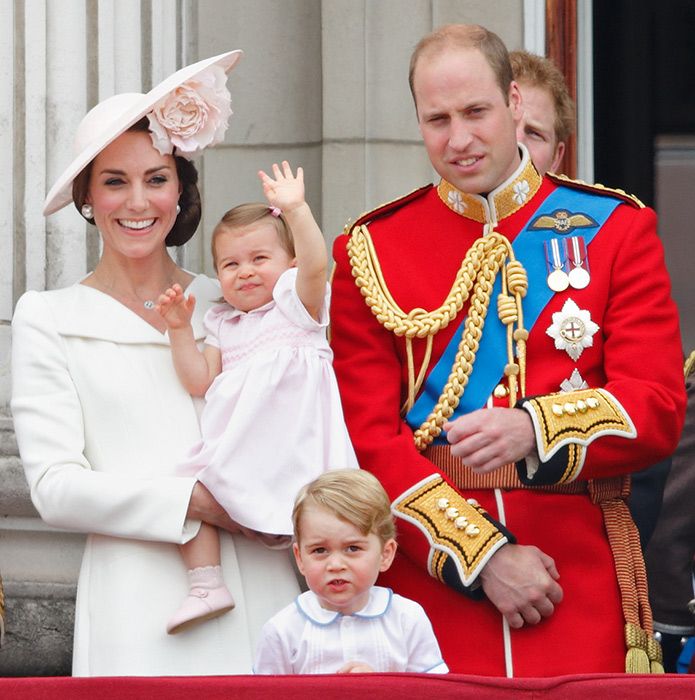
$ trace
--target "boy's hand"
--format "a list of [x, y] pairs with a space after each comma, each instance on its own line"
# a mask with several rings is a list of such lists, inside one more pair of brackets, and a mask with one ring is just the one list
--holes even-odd
[[185, 298], [182, 287], [178, 284], [175, 284], [159, 296], [155, 308], [160, 314], [164, 320], [169, 330], [177, 330], [190, 325], [195, 305], [195, 298], [192, 294]]
[[336, 673], [340, 674], [355, 673], [373, 673], [374, 669], [366, 663], [358, 661], [348, 661], [344, 666], [339, 669]]
[[270, 206], [279, 208], [284, 212], [289, 212], [299, 207], [305, 203], [305, 191], [302, 168], [298, 166], [296, 177], [293, 173], [288, 161], [282, 161], [282, 170], [275, 162], [272, 167], [275, 180], [263, 171], [257, 172], [262, 183], [264, 194]]

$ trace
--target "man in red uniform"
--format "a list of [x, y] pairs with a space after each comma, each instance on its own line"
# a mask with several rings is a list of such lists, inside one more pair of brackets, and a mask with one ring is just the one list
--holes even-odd
[[400, 555], [382, 582], [425, 606], [451, 671], [489, 675], [543, 676], [573, 673], [659, 670], [659, 648], [653, 641], [638, 542], [624, 503], [623, 475], [660, 459], [676, 445], [684, 414], [679, 328], [653, 212], [623, 193], [539, 175], [514, 133], [522, 105], [505, 47], [497, 36], [478, 26], [450, 25], [424, 38], [414, 52], [409, 74], [420, 129], [430, 160], [442, 179], [361, 217], [335, 244], [332, 319], [334, 360], [349, 430], [362, 467], [376, 473], [390, 494], [399, 525]]

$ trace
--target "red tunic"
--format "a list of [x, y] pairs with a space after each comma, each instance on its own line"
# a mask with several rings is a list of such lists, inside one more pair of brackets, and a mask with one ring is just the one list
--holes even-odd
[[[636, 438], [602, 434], [588, 446], [579, 480], [622, 474], [646, 467], [671, 453], [677, 444], [685, 408], [679, 327], [653, 211], [626, 202], [618, 205], [589, 247], [591, 281], [587, 288], [556, 293], [537, 319], [528, 339], [527, 396], [555, 393], [576, 367], [590, 388], [603, 387], [615, 397], [634, 424]], [[469, 491], [492, 517], [505, 524], [520, 544], [535, 545], [555, 559], [565, 596], [553, 615], [537, 625], [511, 631], [508, 644], [509, 661], [506, 668], [503, 618], [489, 601], [465, 597], [429, 575], [426, 556], [429, 546], [424, 536], [413, 528], [399, 533], [399, 557], [380, 582], [423, 605], [431, 619], [451, 672], [491, 675], [542, 676], [592, 672], [621, 672], [625, 670], [624, 625], [612, 554], [605, 533], [601, 510], [584, 495], [564, 495], [527, 489]], [[405, 342], [379, 324], [355, 284], [346, 250], [347, 234], [336, 239], [332, 310], [332, 344], [346, 420], [361, 466], [376, 474], [393, 500], [438, 469], [414, 447], [412, 431], [398, 414], [407, 392]], [[402, 310], [437, 308], [445, 299], [468, 248], [483, 232], [483, 225], [449, 208], [433, 186], [418, 195], [394, 204], [366, 219], [387, 287]], [[568, 298], [590, 313], [599, 330], [575, 362], [546, 332]], [[539, 189], [518, 210], [499, 220], [494, 229], [512, 241], [548, 194], [560, 185], [544, 177]], [[466, 310], [435, 337], [430, 368], [435, 365]], [[414, 341], [415, 368], [423, 361], [424, 341]], [[508, 406], [507, 399], [494, 399], [495, 405]]]

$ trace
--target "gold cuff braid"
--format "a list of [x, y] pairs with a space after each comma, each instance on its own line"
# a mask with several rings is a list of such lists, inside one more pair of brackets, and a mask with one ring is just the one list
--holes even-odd
[[[566, 445], [580, 445], [585, 447], [602, 435], [617, 435], [627, 438], [637, 437], [635, 427], [626, 411], [614, 396], [605, 389], [587, 389], [570, 392], [545, 395], [524, 400], [522, 406], [530, 413], [534, 426], [539, 456], [542, 462], [546, 462], [561, 448]], [[576, 466], [565, 475], [564, 481], [576, 478], [576, 469], [581, 466], [578, 461]]]
[[396, 499], [392, 505], [394, 515], [412, 523], [426, 535], [431, 547], [429, 567], [431, 576], [443, 580], [441, 571], [447, 555], [452, 557], [462, 583], [467, 587], [474, 581], [480, 570], [497, 548], [507, 542], [507, 538], [494, 524], [474, 499], [465, 499], [437, 474], [433, 474]]

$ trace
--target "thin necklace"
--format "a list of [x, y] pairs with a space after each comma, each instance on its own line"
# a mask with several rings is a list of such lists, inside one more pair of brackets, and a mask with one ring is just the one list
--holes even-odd
[[[151, 299], [147, 299], [143, 300], [137, 293], [133, 292], [133, 296], [135, 296], [138, 301], [142, 302], [143, 308], [149, 311], [154, 309], [156, 305], [155, 301]], [[114, 291], [113, 285], [108, 285], [107, 289]], [[171, 282], [166, 286], [172, 286], [173, 282], [169, 281]], [[123, 295], [118, 294], [122, 297]], [[98, 273], [94, 273], [95, 275]]]

